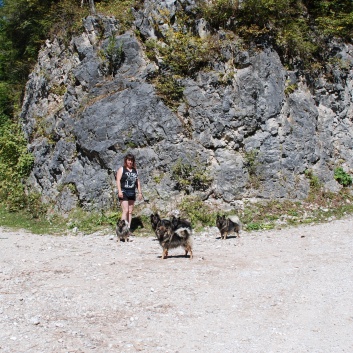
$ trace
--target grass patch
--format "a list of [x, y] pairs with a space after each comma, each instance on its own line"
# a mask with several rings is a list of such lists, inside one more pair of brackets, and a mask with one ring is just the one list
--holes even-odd
[[35, 234], [63, 234], [67, 228], [66, 224], [66, 220], [61, 217], [56, 216], [51, 219], [45, 218], [46, 217], [33, 218], [33, 216], [27, 212], [22, 211], [14, 212], [9, 212], [4, 206], [0, 206], [0, 226], [13, 229], [24, 229], [29, 231]]
[[183, 199], [183, 201], [179, 204], [179, 208], [182, 214], [182, 217], [184, 217], [190, 221], [195, 231], [200, 231], [203, 227], [208, 226], [213, 226], [216, 224], [216, 220], [217, 212], [214, 212], [208, 205], [204, 203], [201, 199], [191, 196]]
[[0, 209], [0, 226], [15, 229], [24, 229], [36, 234], [42, 234], [63, 235], [67, 233], [77, 233], [90, 234], [99, 231], [114, 232], [116, 221], [121, 218], [121, 213], [117, 212], [107, 212], [103, 213], [87, 212], [79, 209], [72, 212], [66, 218], [56, 214], [53, 214], [40, 215], [34, 218], [33, 215], [25, 211], [10, 212], [3, 205]]
[[[353, 213], [353, 196], [348, 188], [344, 188], [339, 194], [318, 192], [315, 199], [311, 198], [305, 201], [275, 200], [260, 201], [256, 203], [245, 201], [243, 210], [234, 210], [226, 212], [202, 201], [201, 199], [194, 196], [186, 196], [177, 207], [180, 211], [182, 217], [190, 220], [195, 231], [200, 233], [205, 227], [216, 226], [217, 214], [227, 215], [234, 214], [238, 215], [245, 231], [258, 231], [283, 228], [303, 224], [322, 223], [342, 218]], [[55, 234], [59, 235], [70, 234], [91, 234], [101, 230], [105, 234], [114, 234], [116, 221], [122, 216], [120, 210], [97, 213], [80, 210], [75, 210], [66, 218], [53, 214], [49, 216], [40, 215], [36, 218], [27, 212], [10, 212], [2, 205], [0, 211], [0, 226], [15, 229], [24, 229], [36, 234]], [[150, 217], [146, 215], [141, 215], [142, 207], [137, 204], [131, 226], [133, 233], [137, 236], [154, 236], [150, 221]], [[167, 217], [162, 212], [162, 218]]]
[[67, 229], [72, 230], [86, 234], [91, 234], [98, 231], [103, 231], [114, 232], [115, 227], [116, 223], [121, 217], [121, 213], [112, 211], [106, 212], [88, 212], [81, 209], [75, 209], [69, 216], [67, 222]]
[[343, 189], [341, 192], [336, 194], [320, 191], [310, 194], [307, 200], [303, 201], [291, 201], [287, 200], [283, 201], [276, 200], [270, 201], [264, 201], [256, 203], [246, 203], [244, 209], [239, 215], [245, 230], [251, 231], [256, 230], [275, 229], [303, 224], [320, 223], [342, 218], [353, 213], [353, 196], [347, 189]]

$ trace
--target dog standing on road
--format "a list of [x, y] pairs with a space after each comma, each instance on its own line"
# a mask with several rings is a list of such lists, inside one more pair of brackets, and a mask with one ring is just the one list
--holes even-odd
[[192, 227], [190, 222], [184, 219], [180, 219], [180, 217], [177, 217], [173, 216], [171, 221], [174, 232], [180, 237], [182, 238], [186, 238], [192, 236]]
[[235, 232], [236, 233], [238, 238], [240, 237], [239, 233], [241, 229], [241, 223], [238, 217], [239, 216], [233, 215], [227, 217], [227, 219], [225, 215], [221, 216], [217, 215], [216, 224], [217, 227], [220, 231], [221, 235], [221, 239], [226, 239], [229, 233]]
[[185, 249], [185, 256], [187, 257], [188, 253], [190, 253], [190, 260], [193, 256], [192, 247], [192, 230], [191, 225], [188, 221], [173, 217], [171, 221], [164, 219], [160, 219], [159, 214], [152, 214], [151, 217], [151, 223], [152, 227], [155, 231], [158, 240], [163, 250], [162, 255], [162, 259], [168, 258], [168, 250], [174, 248], [181, 246]]
[[128, 223], [126, 220], [119, 220], [116, 225], [116, 229], [117, 241], [129, 241], [130, 231]]

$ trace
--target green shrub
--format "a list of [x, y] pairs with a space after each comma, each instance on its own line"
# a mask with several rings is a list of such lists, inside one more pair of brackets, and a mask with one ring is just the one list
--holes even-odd
[[8, 208], [12, 210], [24, 209], [28, 203], [24, 185], [24, 181], [29, 174], [34, 160], [32, 155], [27, 150], [27, 143], [19, 126], [12, 123], [6, 123], [0, 127], [0, 200], [7, 205]]
[[12, 112], [12, 105], [13, 103], [11, 97], [11, 86], [5, 82], [0, 82], [0, 126], [7, 121]]
[[259, 156], [259, 150], [257, 149], [253, 149], [249, 151], [246, 151], [244, 157], [245, 163], [244, 163], [246, 168], [247, 168], [249, 175], [252, 176], [256, 175], [256, 170], [259, 164], [258, 158]]
[[314, 38], [313, 34], [310, 30], [306, 20], [307, 19], [299, 18], [288, 23], [279, 28], [276, 37], [276, 43], [279, 50], [286, 63], [287, 62], [291, 62], [294, 58], [297, 62], [299, 58], [306, 67], [312, 61], [314, 56], [318, 50], [318, 46], [314, 43], [313, 38]]
[[352, 176], [345, 172], [342, 167], [339, 167], [334, 170], [334, 178], [337, 182], [343, 186], [348, 186], [352, 185]]
[[305, 173], [306, 177], [310, 180], [309, 181], [311, 191], [314, 191], [320, 189], [322, 184], [319, 179], [318, 176], [315, 175], [311, 169], [309, 169], [305, 171]]
[[303, 1], [312, 17], [315, 18], [315, 23], [323, 34], [331, 36], [332, 35], [342, 37], [347, 40], [350, 40], [352, 36], [353, 24], [353, 2], [350, 0], [327, 0], [315, 1], [303, 0]]
[[174, 165], [172, 169], [172, 174], [171, 176], [172, 180], [176, 181], [176, 188], [180, 191], [184, 191], [188, 194], [194, 191], [203, 191], [207, 190], [210, 186], [213, 180], [213, 178], [208, 175], [205, 167], [200, 165], [196, 160], [196, 165], [192, 165], [188, 163], [183, 163], [182, 159], [178, 159], [178, 160]]
[[182, 100], [183, 96], [184, 86], [174, 76], [168, 75], [159, 75], [152, 79], [152, 84], [153, 83], [156, 89], [158, 94], [167, 106], [168, 106], [175, 111]]
[[199, 231], [202, 227], [209, 226], [216, 226], [216, 221], [217, 213], [211, 210], [201, 199], [193, 197], [186, 197], [178, 206], [182, 213], [183, 217], [187, 218], [192, 224], [193, 228]]
[[286, 85], [284, 92], [287, 96], [293, 93], [298, 89], [298, 85], [295, 83], [294, 84], [290, 84]]
[[123, 62], [125, 57], [123, 49], [123, 42], [118, 43], [114, 34], [109, 37], [108, 45], [106, 49], [102, 52], [101, 57], [103, 58], [103, 62], [101, 66], [101, 70], [103, 71], [105, 75], [110, 75], [113, 77], [115, 76], [119, 68]]
[[114, 16], [118, 20], [120, 25], [119, 32], [122, 33], [127, 30], [132, 26], [134, 19], [131, 9], [139, 7], [141, 1], [135, 0], [104, 0], [96, 3], [96, 8], [97, 12], [102, 13], [108, 16]]
[[158, 61], [157, 57], [162, 59], [163, 63], [164, 71], [171, 71], [174, 75], [191, 76], [196, 72], [208, 66], [212, 60], [216, 49], [213, 41], [195, 36], [191, 31], [185, 31], [182, 27], [178, 30], [169, 29], [164, 35], [163, 42], [150, 39], [146, 42], [146, 48], [149, 59], [157, 62]]
[[80, 231], [89, 234], [101, 229], [107, 228], [114, 229], [117, 221], [121, 216], [121, 212], [87, 212], [81, 209], [76, 209], [70, 213], [69, 218], [68, 225], [68, 229], [72, 229], [76, 228]]
[[239, 0], [212, 0], [214, 1], [202, 2], [199, 6], [199, 11], [202, 17], [214, 28], [218, 29], [221, 27], [226, 28], [230, 24], [229, 20], [233, 18], [238, 14], [239, 6]]

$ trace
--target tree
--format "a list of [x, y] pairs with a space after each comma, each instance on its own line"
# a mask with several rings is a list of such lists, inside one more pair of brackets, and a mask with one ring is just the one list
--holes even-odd
[[[88, 3], [91, 15], [95, 15], [96, 14], [95, 3], [94, 5], [94, 0], [88, 0]], [[83, 5], [85, 0], [81, 0], [81, 8]]]

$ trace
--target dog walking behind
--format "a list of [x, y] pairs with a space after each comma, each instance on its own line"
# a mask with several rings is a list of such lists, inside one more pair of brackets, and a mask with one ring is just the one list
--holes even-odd
[[194, 258], [192, 250], [193, 246], [192, 237], [192, 230], [190, 222], [177, 218], [173, 217], [171, 221], [165, 219], [161, 219], [157, 213], [152, 215], [151, 216], [151, 223], [152, 227], [155, 231], [159, 243], [163, 250], [162, 255], [162, 259], [166, 259], [168, 257], [168, 253], [169, 249], [176, 248], [180, 246], [185, 249], [185, 258], [190, 252], [190, 259]]
[[225, 215], [221, 216], [217, 215], [216, 224], [217, 227], [220, 231], [221, 235], [221, 239], [226, 239], [229, 233], [235, 232], [236, 233], [238, 238], [240, 237], [239, 233], [241, 229], [241, 223], [238, 217], [239, 216], [233, 215], [227, 217], [227, 219]]
[[119, 220], [116, 225], [116, 229], [117, 241], [129, 241], [130, 231], [128, 223], [126, 220]]

